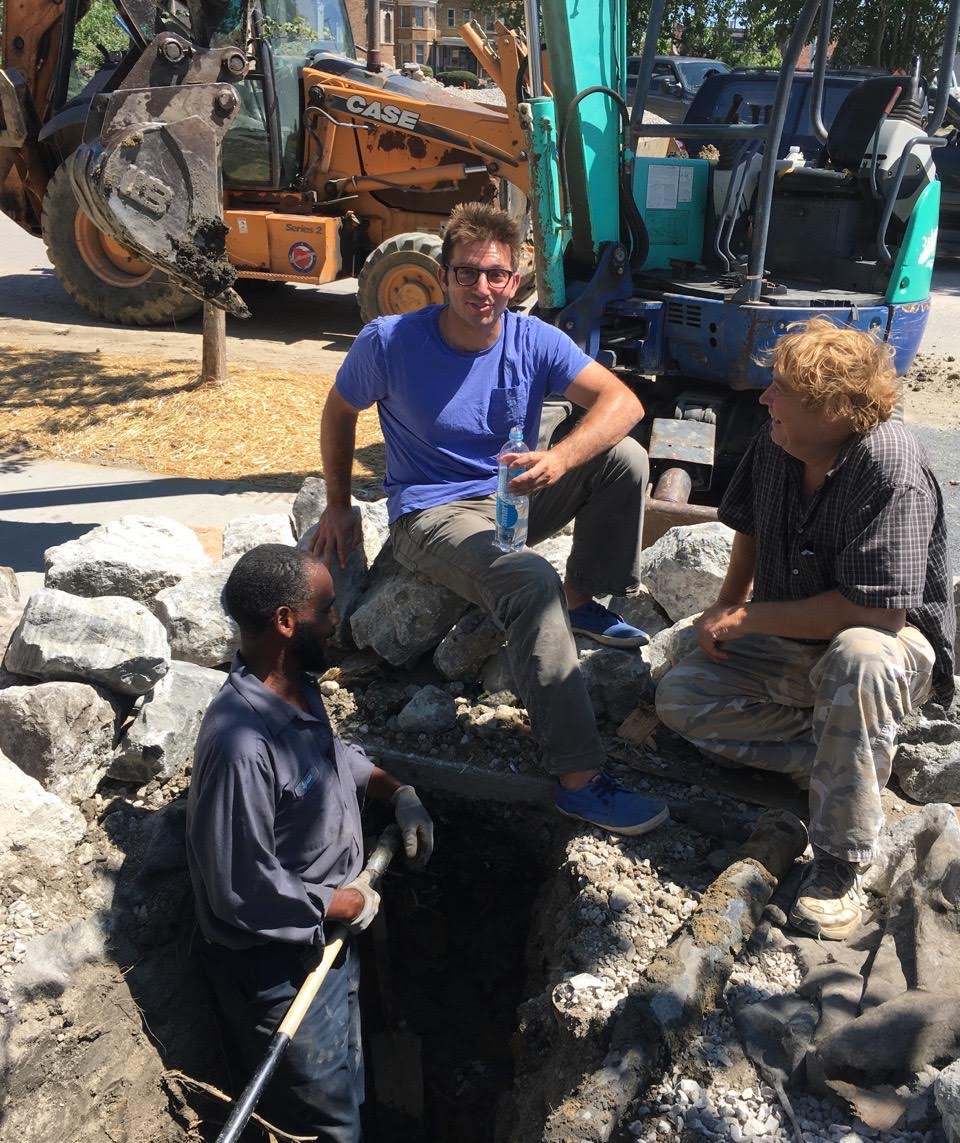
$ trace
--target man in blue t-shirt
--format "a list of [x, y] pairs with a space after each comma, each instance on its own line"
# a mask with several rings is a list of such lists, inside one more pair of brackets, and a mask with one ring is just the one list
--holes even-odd
[[[644, 414], [640, 401], [617, 377], [582, 352], [563, 332], [535, 318], [513, 314], [506, 310], [518, 287], [519, 227], [507, 214], [489, 205], [472, 203], [454, 209], [444, 237], [439, 276], [448, 304], [368, 323], [348, 353], [324, 407], [320, 440], [328, 497], [312, 549], [326, 560], [344, 562], [361, 537], [349, 499], [358, 412], [376, 402], [386, 446], [386, 483], [393, 549], [397, 560], [484, 608], [504, 630], [513, 674], [548, 770], [555, 776], [557, 809], [616, 833], [640, 834], [667, 820], [667, 808], [622, 788], [600, 770], [606, 758], [578, 661], [573, 631], [615, 647], [640, 647], [647, 637], [593, 598], [637, 592], [643, 499], [648, 473], [647, 453], [628, 434]], [[585, 411], [574, 429], [550, 451], [534, 450], [516, 458], [525, 470], [510, 482], [511, 492], [530, 496], [529, 539], [533, 545], [575, 520], [573, 545], [563, 585], [550, 563], [529, 549], [504, 554], [494, 543], [497, 455], [513, 427], [522, 426], [525, 441], [537, 442], [543, 400], [552, 393], [562, 394]]]

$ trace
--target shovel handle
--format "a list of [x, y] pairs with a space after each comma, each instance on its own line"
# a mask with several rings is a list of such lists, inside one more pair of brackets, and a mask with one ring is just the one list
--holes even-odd
[[[320, 962], [306, 977], [270, 1041], [265, 1056], [236, 1103], [215, 1143], [235, 1143], [251, 1116], [258, 1100], [319, 990], [332, 965], [341, 951], [348, 936], [347, 930], [339, 923], [329, 930]], [[382, 877], [401, 845], [401, 834], [397, 825], [391, 825], [383, 831], [365, 867], [372, 886]]]

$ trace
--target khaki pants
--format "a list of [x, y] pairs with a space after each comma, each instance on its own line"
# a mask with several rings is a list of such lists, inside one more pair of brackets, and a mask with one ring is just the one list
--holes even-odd
[[[495, 498], [491, 496], [454, 502], [406, 514], [390, 527], [394, 553], [401, 565], [421, 573], [485, 609], [505, 632], [513, 675], [548, 771], [554, 774], [602, 767], [606, 757], [596, 726], [591, 702], [581, 673], [560, 578], [548, 561], [529, 549], [503, 554], [494, 543]], [[573, 545], [566, 569], [566, 584], [572, 589], [593, 595], [637, 593], [644, 489], [649, 475], [645, 450], [629, 437], [608, 452], [563, 476], [557, 484], [534, 495], [530, 503], [529, 544], [540, 542], [575, 520]]]
[[713, 663], [698, 648], [662, 678], [655, 698], [660, 719], [699, 748], [752, 767], [809, 777], [811, 843], [842, 860], [867, 863], [877, 856], [877, 838], [884, 822], [879, 795], [890, 777], [897, 730], [901, 720], [930, 694], [934, 652], [922, 633], [908, 626], [895, 635], [875, 628], [857, 627], [842, 631], [829, 642], [810, 644], [772, 636], [748, 636], [724, 643], [730, 657], [722, 664]]

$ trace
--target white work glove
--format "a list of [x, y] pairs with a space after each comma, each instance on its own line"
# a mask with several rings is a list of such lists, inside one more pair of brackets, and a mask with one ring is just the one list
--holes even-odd
[[406, 858], [418, 867], [423, 867], [430, 858], [433, 848], [433, 822], [412, 786], [404, 785], [395, 791], [391, 798], [396, 823], [401, 829]]
[[366, 870], [359, 874], [357, 878], [343, 888], [352, 889], [360, 893], [363, 898], [363, 905], [359, 914], [351, 920], [343, 923], [351, 933], [359, 933], [366, 929], [376, 916], [380, 905], [380, 895], [370, 884], [369, 875]]

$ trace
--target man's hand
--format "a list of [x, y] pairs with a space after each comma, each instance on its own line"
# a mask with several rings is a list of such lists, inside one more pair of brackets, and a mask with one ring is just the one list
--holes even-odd
[[405, 855], [416, 867], [423, 867], [428, 861], [433, 849], [433, 822], [411, 785], [403, 785], [396, 790], [390, 799], [394, 810], [395, 819], [401, 830], [403, 839]]
[[536, 451], [514, 454], [503, 454], [500, 459], [512, 467], [522, 467], [523, 471], [509, 481], [509, 492], [518, 495], [527, 495], [555, 484], [571, 467], [564, 461], [562, 452], [555, 449], [547, 451]]
[[361, 932], [367, 928], [377, 914], [380, 903], [380, 896], [371, 886], [368, 873], [364, 871], [354, 880], [342, 888], [346, 891], [351, 890], [360, 895], [362, 901], [358, 912], [351, 918], [344, 918], [343, 922], [350, 932], [355, 933]]
[[359, 509], [351, 506], [339, 507], [328, 505], [320, 516], [310, 547], [311, 553], [323, 560], [327, 567], [331, 569], [336, 558], [341, 568], [345, 567], [351, 553], [362, 542], [362, 522]]
[[702, 613], [696, 623], [699, 647], [710, 660], [719, 663], [729, 658], [728, 652], [723, 649], [723, 642], [738, 638], [748, 633], [744, 628], [747, 616], [747, 605], [743, 604], [730, 605], [716, 603]]

